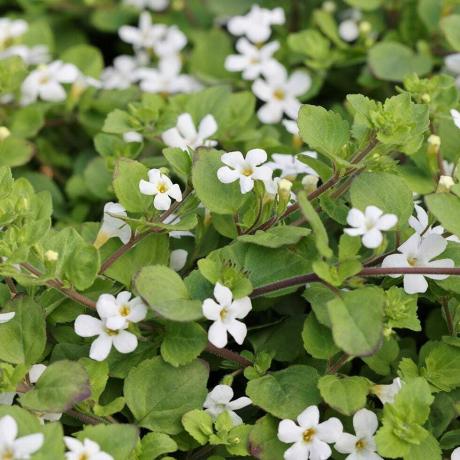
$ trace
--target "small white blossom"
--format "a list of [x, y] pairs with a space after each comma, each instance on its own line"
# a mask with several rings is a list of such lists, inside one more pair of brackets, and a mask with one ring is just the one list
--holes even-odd
[[172, 251], [171, 250], [170, 259], [170, 268], [176, 271], [180, 271], [185, 265], [187, 260], [188, 254], [187, 250], [181, 249], [177, 249]]
[[458, 447], [452, 452], [451, 456], [451, 460], [460, 460], [460, 447]]
[[8, 58], [12, 56], [17, 56], [21, 58], [27, 65], [31, 65], [44, 64], [50, 61], [50, 55], [47, 46], [43, 45], [38, 45], [33, 47], [29, 47], [24, 45], [15, 45], [8, 48], [2, 52], [0, 52], [0, 60]]
[[110, 238], [117, 237], [125, 244], [131, 239], [132, 231], [129, 225], [122, 218], [127, 216], [126, 210], [120, 203], [109, 202], [104, 205], [103, 221], [94, 244], [97, 248], [101, 246]]
[[[291, 177], [295, 178], [298, 174], [302, 174], [317, 175], [316, 171], [306, 164], [300, 161], [296, 155], [282, 154], [275, 153], [270, 156], [272, 161], [267, 163], [267, 167], [268, 166], [275, 171], [280, 170], [281, 172], [280, 177]], [[317, 153], [312, 151], [307, 151], [299, 154], [300, 155], [307, 156], [313, 158], [317, 158]]]
[[164, 143], [170, 147], [176, 147], [188, 152], [188, 148], [193, 150], [201, 146], [210, 147], [217, 145], [217, 141], [208, 139], [217, 131], [218, 127], [216, 120], [211, 114], [206, 115], [200, 122], [197, 130], [193, 121], [192, 116], [188, 113], [183, 113], [177, 117], [176, 126], [165, 131], [161, 136]]
[[375, 206], [367, 206], [364, 213], [356, 208], [352, 208], [349, 212], [347, 218], [347, 222], [352, 228], [343, 229], [345, 233], [351, 236], [362, 236], [362, 242], [365, 247], [370, 248], [375, 248], [379, 247], [383, 240], [382, 231], [388, 231], [397, 224], [397, 216], [393, 214], [383, 214], [383, 211]]
[[344, 460], [384, 460], [376, 452], [376, 446], [374, 438], [374, 434], [378, 427], [378, 420], [376, 415], [371, 411], [364, 408], [355, 413], [353, 417], [353, 424], [355, 431], [355, 436], [348, 433], [342, 433], [339, 437], [334, 447], [339, 452], [343, 454], [349, 454]]
[[352, 42], [356, 40], [359, 36], [359, 27], [357, 22], [352, 19], [346, 19], [340, 23], [338, 29], [339, 36], [346, 42]]
[[217, 301], [211, 298], [205, 299], [202, 306], [203, 315], [208, 319], [215, 322], [210, 326], [208, 333], [208, 338], [211, 343], [219, 348], [223, 348], [227, 343], [227, 332], [231, 335], [238, 344], [242, 344], [247, 334], [247, 328], [245, 324], [238, 320], [245, 318], [252, 309], [252, 305], [249, 297], [244, 297], [239, 299], [233, 300], [233, 294], [229, 288], [217, 282], [214, 288], [214, 296]]
[[380, 400], [384, 404], [390, 404], [394, 403], [395, 398], [397, 394], [398, 394], [402, 387], [402, 380], [398, 377], [393, 380], [391, 384], [385, 385], [374, 385], [372, 391]]
[[460, 88], [460, 53], [455, 53], [447, 56], [445, 58], [444, 62], [446, 67], [450, 72], [456, 76], [456, 86]]
[[[405, 243], [398, 247], [399, 254], [392, 254], [388, 256], [383, 260], [382, 267], [423, 267], [450, 268], [454, 268], [454, 261], [450, 259], [431, 260], [443, 253], [447, 246], [447, 242], [442, 236], [432, 233], [423, 238], [415, 232]], [[434, 275], [406, 274], [403, 278], [404, 289], [408, 294], [421, 293], [427, 292], [428, 284], [425, 277], [437, 280], [447, 279], [448, 275]], [[396, 278], [401, 275], [390, 275], [391, 277]]]
[[6, 323], [7, 322], [11, 320], [15, 317], [15, 312], [9, 312], [5, 313], [0, 313], [0, 324]]
[[456, 127], [460, 128], [460, 112], [455, 109], [451, 109], [450, 112], [453, 121], [456, 126]]
[[247, 193], [253, 189], [255, 180], [270, 181], [272, 174], [272, 169], [266, 165], [262, 165], [267, 159], [267, 155], [265, 151], [261, 149], [250, 149], [244, 159], [242, 153], [237, 151], [225, 153], [221, 156], [221, 160], [226, 166], [219, 168], [217, 172], [218, 179], [223, 183], [227, 184], [239, 180], [241, 193]]
[[102, 73], [100, 77], [102, 86], [105, 89], [125, 89], [130, 87], [131, 85], [139, 80], [138, 70], [140, 65], [139, 59], [135, 56], [121, 55], [114, 59], [112, 67], [107, 67]]
[[160, 58], [157, 69], [149, 68], [140, 68], [137, 74], [140, 80], [140, 87], [144, 92], [171, 94], [180, 93], [189, 93], [201, 89], [202, 85], [192, 77], [185, 74], [180, 74], [182, 65], [180, 59], [176, 56]]
[[285, 20], [284, 10], [279, 7], [272, 10], [262, 8], [258, 5], [253, 5], [248, 13], [243, 16], [234, 16], [229, 20], [227, 25], [229, 32], [233, 35], [238, 36], [245, 35], [252, 43], [261, 43], [266, 41], [271, 35], [271, 26], [284, 24]]
[[64, 438], [64, 442], [69, 451], [65, 453], [66, 460], [113, 460], [112, 456], [102, 451], [97, 443], [87, 438], [84, 439], [83, 442], [71, 437], [65, 436]]
[[305, 71], [299, 70], [295, 71], [288, 77], [286, 68], [277, 62], [273, 62], [266, 65], [264, 72], [265, 80], [261, 79], [256, 79], [252, 86], [252, 90], [257, 97], [266, 103], [257, 112], [259, 119], [264, 123], [276, 123], [281, 121], [284, 113], [291, 118], [296, 119], [298, 115], [300, 104], [298, 97], [306, 93], [311, 87], [311, 79], [309, 74]]
[[154, 11], [162, 11], [166, 9], [169, 4], [169, 0], [124, 0], [124, 4], [128, 6], [132, 6], [140, 10], [146, 9], [150, 9]]
[[41, 448], [44, 442], [44, 435], [41, 433], [36, 433], [18, 438], [18, 427], [14, 418], [8, 415], [6, 415], [0, 419], [0, 458], [6, 460], [27, 460], [31, 458], [31, 456]]
[[130, 323], [136, 323], [144, 320], [147, 314], [147, 308], [146, 306], [140, 297], [131, 298], [132, 294], [127, 291], [121, 291], [116, 297], [110, 294], [102, 294], [98, 299], [96, 306], [97, 311], [100, 317], [106, 319], [105, 326], [112, 330], [124, 329], [129, 326]]
[[228, 385], [218, 385], [210, 392], [209, 392], [203, 405], [207, 413], [215, 420], [222, 413], [226, 411], [228, 412], [233, 422], [234, 426], [241, 425], [244, 421], [234, 411], [245, 407], [253, 403], [249, 397], [241, 397], [232, 401], [234, 394], [233, 389]]
[[179, 202], [182, 201], [182, 194], [178, 184], [173, 184], [169, 178], [158, 169], [152, 169], [148, 171], [149, 181], [141, 180], [139, 184], [139, 189], [142, 194], [154, 196], [154, 207], [158, 210], [168, 210], [171, 205], [171, 198]]
[[0, 48], [7, 46], [9, 42], [23, 35], [28, 29], [28, 25], [26, 21], [19, 19], [0, 18]]
[[76, 66], [72, 64], [66, 64], [61, 61], [54, 61], [48, 65], [42, 65], [28, 75], [23, 82], [21, 88], [21, 92], [22, 96], [21, 101], [21, 105], [27, 105], [34, 102], [39, 98], [45, 101], [54, 102], [62, 101], [66, 99], [66, 92], [61, 83], [72, 83], [76, 81], [80, 73]]
[[279, 43], [276, 41], [271, 42], [261, 47], [256, 46], [244, 38], [240, 38], [236, 43], [236, 49], [241, 54], [229, 55], [225, 61], [225, 69], [232, 72], [242, 72], [243, 79], [248, 80], [254, 80], [262, 74], [265, 67], [270, 63], [274, 61], [273, 55], [279, 48]]
[[328, 444], [337, 442], [343, 430], [343, 426], [339, 419], [333, 417], [324, 422], [319, 423], [320, 417], [319, 411], [317, 406], [310, 406], [301, 413], [297, 418], [297, 423], [291, 420], [286, 419], [281, 421], [278, 428], [278, 436], [279, 440], [285, 443], [294, 443], [291, 447], [284, 452], [284, 460], [326, 460], [331, 456], [332, 452]]
[[143, 141], [143, 136], [139, 133], [135, 131], [130, 131], [123, 133], [122, 137], [125, 142], [128, 143], [142, 143]]

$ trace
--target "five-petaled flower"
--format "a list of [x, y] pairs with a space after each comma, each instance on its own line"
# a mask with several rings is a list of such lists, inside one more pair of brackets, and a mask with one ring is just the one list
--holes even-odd
[[234, 411], [243, 408], [253, 403], [249, 397], [241, 397], [232, 401], [234, 394], [233, 389], [228, 385], [221, 385], [214, 386], [214, 389], [210, 392], [209, 392], [203, 405], [205, 411], [212, 416], [214, 421], [217, 417], [217, 416], [226, 411], [228, 412], [235, 426], [243, 423], [243, 420]]
[[223, 183], [227, 184], [239, 180], [241, 193], [247, 193], [254, 188], [254, 180], [269, 181], [272, 176], [272, 169], [266, 165], [262, 165], [267, 159], [267, 155], [265, 151], [261, 149], [250, 149], [244, 159], [242, 152], [236, 151], [225, 153], [221, 156], [221, 160], [226, 166], [219, 168], [217, 172], [218, 179]]
[[229, 288], [217, 282], [214, 288], [214, 296], [217, 301], [211, 298], [205, 299], [202, 306], [203, 315], [208, 319], [214, 321], [210, 327], [208, 333], [208, 338], [211, 343], [219, 348], [225, 347], [227, 343], [227, 332], [231, 335], [238, 344], [242, 344], [247, 334], [247, 328], [245, 324], [238, 320], [245, 318], [252, 309], [252, 305], [249, 297], [245, 297], [233, 300], [233, 294]]
[[261, 79], [255, 80], [252, 86], [252, 90], [257, 97], [266, 103], [258, 110], [257, 114], [260, 120], [264, 123], [277, 123], [281, 121], [284, 113], [291, 118], [296, 119], [298, 115], [300, 104], [298, 97], [306, 93], [311, 87], [311, 77], [307, 72], [300, 70], [296, 70], [288, 77], [286, 68], [278, 62], [270, 62], [265, 67], [264, 72], [265, 80]]
[[8, 414], [0, 419], [0, 459], [11, 460], [25, 460], [30, 459], [32, 454], [36, 453], [42, 446], [44, 442], [44, 435], [41, 433], [32, 434], [18, 438], [18, 427], [15, 419]]
[[113, 457], [109, 454], [105, 452], [101, 451], [100, 446], [96, 442], [86, 438], [82, 442], [76, 439], [71, 437], [65, 436], [64, 439], [65, 444], [69, 451], [65, 453], [66, 460], [113, 460]]
[[281, 421], [278, 428], [278, 436], [279, 440], [285, 443], [293, 443], [293, 445], [284, 452], [284, 460], [324, 460], [330, 458], [332, 451], [328, 444], [337, 442], [343, 430], [343, 426], [339, 419], [333, 417], [324, 422], [320, 423], [320, 414], [317, 406], [310, 406], [297, 417], [297, 423], [291, 420], [286, 419]]
[[376, 452], [376, 446], [374, 438], [374, 434], [378, 427], [378, 420], [376, 415], [370, 410], [363, 408], [355, 413], [353, 417], [353, 426], [355, 430], [355, 435], [347, 433], [342, 433], [339, 437], [334, 447], [339, 452], [343, 454], [349, 454], [344, 460], [384, 460]]
[[176, 147], [188, 152], [188, 148], [193, 150], [201, 146], [210, 147], [217, 145], [217, 141], [208, 139], [217, 131], [218, 127], [216, 120], [211, 114], [207, 114], [200, 122], [197, 130], [191, 115], [188, 113], [183, 113], [177, 117], [176, 126], [165, 131], [161, 136], [164, 143], [170, 147]]
[[356, 208], [352, 208], [349, 212], [347, 218], [347, 223], [353, 228], [347, 228], [343, 231], [350, 236], [362, 236], [362, 242], [365, 247], [370, 248], [375, 248], [379, 247], [383, 240], [382, 231], [386, 231], [389, 230], [396, 225], [398, 219], [396, 215], [392, 214], [383, 214], [383, 211], [375, 206], [367, 206], [364, 213]]
[[182, 194], [178, 184], [173, 184], [169, 177], [164, 174], [158, 169], [150, 169], [148, 172], [149, 181], [141, 180], [139, 184], [139, 189], [142, 194], [148, 195], [152, 195], [155, 197], [153, 203], [156, 210], [168, 210], [171, 205], [171, 198], [172, 198], [179, 202], [182, 201]]
[[[443, 253], [447, 246], [447, 241], [441, 236], [433, 233], [429, 234], [425, 237], [421, 237], [419, 234], [415, 233], [404, 243], [398, 247], [399, 254], [392, 254], [386, 257], [382, 263], [382, 267], [403, 267], [407, 268], [414, 267], [441, 268], [454, 268], [454, 260], [446, 258], [447, 259], [431, 260]], [[425, 277], [437, 280], [447, 279], [448, 275], [438, 274], [405, 274], [403, 280], [404, 289], [408, 294], [421, 293], [427, 292], [428, 284]], [[390, 276], [396, 278], [402, 275], [395, 274]]]

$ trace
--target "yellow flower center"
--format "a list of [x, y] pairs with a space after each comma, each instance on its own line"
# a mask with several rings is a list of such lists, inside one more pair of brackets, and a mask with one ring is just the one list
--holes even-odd
[[78, 460], [89, 460], [90, 457], [89, 456], [87, 453], [82, 453], [78, 458]]
[[160, 183], [157, 188], [157, 189], [159, 193], [163, 193], [167, 192], [168, 188], [165, 183]]
[[220, 312], [220, 316], [221, 320], [223, 320], [227, 317], [228, 313], [228, 309], [227, 308], [223, 308]]
[[253, 172], [252, 168], [248, 167], [246, 168], [242, 171], [242, 173], [243, 175], [248, 177], [252, 175], [253, 173]]
[[309, 428], [303, 432], [303, 438], [304, 442], [308, 443], [312, 441], [316, 433], [315, 429], [311, 428]]
[[416, 266], [417, 260], [417, 258], [415, 257], [408, 257], [408, 261], [409, 265], [414, 266], [412, 267]]
[[110, 329], [108, 328], [106, 328], [106, 333], [110, 336], [114, 336], [118, 335], [119, 331]]
[[2, 453], [2, 455], [1, 460], [14, 460], [14, 454], [12, 450], [9, 449]]
[[129, 306], [130, 305], [125, 304], [121, 306], [119, 310], [120, 315], [124, 317], [128, 316], [130, 314], [131, 310]]
[[366, 447], [366, 443], [365, 440], [361, 439], [359, 439], [355, 444], [356, 449], [358, 450], [362, 450]]
[[285, 92], [281, 89], [276, 89], [273, 94], [276, 99], [281, 100], [285, 99]]

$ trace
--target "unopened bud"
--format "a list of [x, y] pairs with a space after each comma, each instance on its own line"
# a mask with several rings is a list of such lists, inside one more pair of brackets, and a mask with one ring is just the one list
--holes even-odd
[[431, 97], [428, 93], [424, 93], [421, 97], [422, 101], [425, 103], [430, 103], [431, 101]]
[[368, 21], [362, 21], [359, 25], [359, 29], [362, 34], [366, 35], [372, 30], [372, 26], [370, 22]]
[[322, 8], [323, 10], [329, 13], [334, 13], [336, 10], [336, 4], [332, 1], [325, 1], [324, 3], [323, 1]]
[[1, 126], [0, 129], [0, 141], [2, 141], [6, 139], [6, 138], [10, 136], [11, 132], [10, 131], [7, 127], [3, 126]]
[[58, 252], [51, 250], [49, 250], [45, 252], [44, 256], [46, 260], [50, 262], [54, 262], [58, 260], [59, 254]]
[[307, 193], [310, 193], [316, 190], [319, 179], [318, 176], [312, 175], [307, 175], [303, 177], [302, 182], [304, 189]]
[[278, 193], [280, 197], [287, 200], [289, 199], [292, 186], [292, 182], [287, 179], [283, 178], [278, 183]]
[[434, 155], [438, 154], [441, 143], [441, 140], [439, 136], [433, 134], [429, 136], [427, 140], [428, 144], [428, 154]]
[[438, 184], [436, 192], [439, 193], [444, 193], [449, 192], [452, 187], [455, 183], [452, 177], [451, 176], [441, 175]]

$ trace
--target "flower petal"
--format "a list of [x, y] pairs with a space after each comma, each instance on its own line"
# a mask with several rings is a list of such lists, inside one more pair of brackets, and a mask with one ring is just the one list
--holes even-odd
[[142, 194], [147, 195], [155, 195], [157, 192], [157, 190], [155, 186], [150, 182], [144, 180], [140, 180], [139, 185], [139, 189]]
[[236, 342], [240, 345], [243, 343], [245, 338], [247, 334], [247, 329], [246, 325], [242, 322], [235, 319], [233, 320], [232, 320], [226, 325], [228, 333], [233, 337]]
[[232, 303], [233, 295], [231, 290], [227, 287], [218, 282], [216, 282], [213, 293], [215, 298], [221, 306], [230, 306]]
[[203, 402], [203, 407], [208, 408], [217, 403], [223, 405], [227, 405], [232, 399], [234, 395], [233, 389], [229, 385], [219, 384], [221, 385], [216, 385], [208, 395], [204, 403]]
[[136, 336], [130, 332], [124, 330], [119, 332], [116, 336], [113, 336], [113, 344], [117, 351], [124, 354], [133, 352], [137, 348], [138, 340]]
[[383, 240], [383, 236], [381, 232], [381, 231], [376, 228], [372, 228], [372, 229], [366, 232], [362, 237], [362, 242], [364, 246], [371, 249], [376, 248], [380, 246]]
[[99, 336], [99, 337], [95, 339], [91, 346], [90, 351], [89, 357], [97, 361], [102, 361], [106, 359], [110, 352], [112, 345], [112, 339], [108, 335], [104, 333]]
[[[441, 268], [452, 268], [456, 265], [452, 259], [438, 259], [440, 260], [435, 260], [430, 262], [426, 264], [428, 267]], [[450, 275], [424, 275], [428, 278], [436, 280], [441, 280], [445, 279]]]
[[89, 315], [80, 315], [75, 319], [74, 327], [76, 334], [82, 337], [92, 337], [100, 334], [103, 330], [103, 326], [102, 321]]
[[365, 224], [365, 217], [363, 213], [363, 212], [358, 209], [354, 208], [352, 208], [348, 213], [347, 218], [347, 222], [350, 226], [360, 228], [364, 226]]
[[308, 407], [297, 416], [297, 420], [299, 424], [303, 429], [310, 428], [316, 426], [319, 422], [320, 416], [318, 407], [313, 405]]
[[12, 444], [17, 437], [18, 429], [17, 424], [14, 418], [10, 415], [6, 415], [0, 419], [0, 445], [5, 445]]
[[154, 199], [154, 205], [155, 209], [160, 210], [167, 210], [170, 208], [171, 204], [171, 199], [167, 193], [157, 193]]
[[211, 343], [215, 346], [219, 348], [224, 348], [228, 341], [227, 336], [227, 329], [221, 321], [215, 321], [210, 327], [208, 331], [208, 338]]
[[285, 419], [280, 422], [278, 428], [278, 439], [285, 443], [292, 443], [297, 442], [302, 440], [303, 428], [298, 426], [295, 422], [291, 420]]
[[213, 115], [209, 114], [208, 113], [200, 122], [198, 132], [199, 137], [206, 139], [213, 135], [216, 131], [217, 131], [218, 127], [217, 123]]
[[246, 317], [248, 313], [252, 310], [252, 304], [250, 298], [246, 296], [242, 298], [234, 300], [231, 304], [230, 308], [231, 312], [235, 318], [241, 319]]
[[339, 437], [343, 431], [343, 426], [341, 422], [338, 418], [333, 417], [328, 420], [319, 424], [317, 427], [317, 434], [318, 438], [327, 443], [331, 443], [336, 442]]
[[230, 169], [227, 165], [218, 169], [217, 174], [219, 181], [225, 184], [231, 183], [235, 181], [240, 177], [240, 173], [234, 169]]
[[336, 450], [340, 453], [345, 454], [349, 454], [355, 452], [355, 447], [358, 440], [358, 438], [348, 433], [342, 433], [339, 437], [337, 441], [334, 446]]
[[114, 296], [110, 294], [103, 294], [97, 299], [96, 307], [98, 314], [101, 318], [105, 318], [116, 315], [118, 312], [119, 307]]
[[187, 140], [194, 139], [197, 135], [196, 128], [190, 113], [182, 113], [177, 120], [176, 126], [181, 135]]
[[311, 458], [309, 455], [311, 451], [310, 445], [302, 442], [297, 442], [284, 452], [284, 460], [303, 460]]
[[30, 457], [30, 455], [38, 451], [42, 446], [44, 442], [44, 435], [41, 433], [37, 433], [29, 435], [16, 439], [13, 444], [13, 448], [15, 456], [14, 458], [21, 459], [23, 458], [26, 459]]
[[222, 311], [222, 307], [218, 304], [213, 300], [213, 299], [209, 298], [204, 300], [202, 307], [203, 316], [208, 319], [213, 321], [217, 321], [220, 320], [220, 312]]
[[445, 250], [447, 246], [447, 242], [442, 236], [435, 234], [430, 234], [423, 238], [422, 239], [419, 248], [420, 255], [424, 260], [428, 261], [440, 255]]
[[376, 228], [380, 230], [386, 231], [391, 229], [392, 228], [397, 224], [398, 220], [397, 216], [393, 214], [383, 214], [378, 220], [376, 224]]
[[378, 421], [377, 417], [375, 413], [367, 409], [363, 408], [355, 413], [353, 417], [353, 424], [357, 437], [371, 437], [376, 431], [378, 427]]
[[403, 283], [405, 292], [409, 294], [422, 293], [426, 292], [427, 288], [428, 288], [428, 284], [426, 280], [423, 275], [413, 274], [415, 275], [409, 274], [411, 275], [404, 275], [404, 281]]

